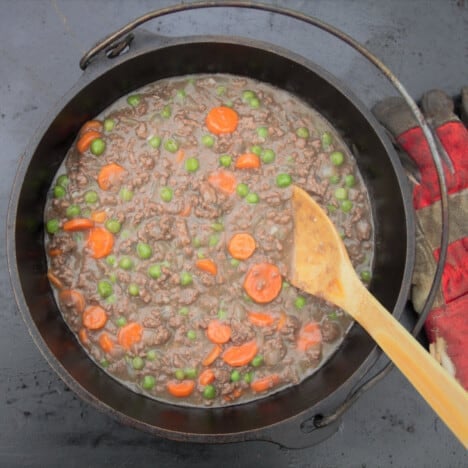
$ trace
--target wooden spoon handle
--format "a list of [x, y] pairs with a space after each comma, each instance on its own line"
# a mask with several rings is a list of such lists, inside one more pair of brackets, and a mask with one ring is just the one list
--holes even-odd
[[465, 447], [468, 448], [468, 394], [456, 380], [445, 371], [442, 367], [408, 332], [363, 286], [359, 288], [360, 302], [355, 311], [348, 310], [366, 330], [451, 430]]

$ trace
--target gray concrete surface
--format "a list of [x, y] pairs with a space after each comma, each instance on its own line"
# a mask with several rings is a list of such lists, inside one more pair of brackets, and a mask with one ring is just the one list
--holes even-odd
[[[5, 253], [3, 246], [0, 258], [0, 461], [0, 467], [144, 467], [148, 466], [235, 467], [462, 467], [468, 465], [466, 452], [397, 370], [359, 400], [344, 417], [339, 432], [320, 445], [301, 450], [288, 450], [268, 443], [258, 442], [214, 446], [169, 442], [122, 426], [76, 398], [48, 367], [31, 340], [17, 310], [10, 288]], [[173, 2], [152, 0], [0, 0], [0, 192], [1, 246], [5, 245], [5, 222], [8, 200], [17, 164], [29, 138], [49, 110], [80, 77], [79, 58], [93, 43], [134, 17]], [[417, 100], [426, 89], [439, 87], [454, 96], [468, 79], [468, 9], [463, 0], [428, 1], [329, 0], [305, 1], [269, 1], [311, 14], [340, 28], [365, 44], [395, 72]], [[261, 13], [230, 10], [223, 14], [219, 10], [179, 15], [154, 22], [147, 28], [165, 35], [212, 33], [235, 34], [258, 38], [284, 46], [317, 62], [346, 82], [369, 106], [384, 96], [394, 93], [387, 83], [359, 57], [337, 41], [292, 20]]]

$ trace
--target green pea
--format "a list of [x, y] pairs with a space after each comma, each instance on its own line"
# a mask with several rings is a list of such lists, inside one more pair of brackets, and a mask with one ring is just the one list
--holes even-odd
[[306, 303], [306, 298], [302, 296], [297, 296], [294, 302], [294, 305], [297, 309], [301, 309], [305, 307]]
[[91, 191], [87, 191], [84, 195], [85, 202], [89, 204], [93, 204], [98, 202], [98, 195], [96, 191], [95, 191], [89, 190]]
[[247, 196], [249, 192], [249, 188], [248, 188], [247, 184], [243, 183], [239, 183], [236, 187], [236, 191], [239, 196], [243, 198]]
[[105, 150], [106, 146], [106, 144], [104, 140], [100, 138], [95, 138], [92, 142], [90, 146], [90, 150], [93, 155], [99, 156], [103, 154]]
[[264, 359], [262, 355], [257, 355], [252, 359], [251, 364], [254, 367], [258, 367], [262, 365], [264, 361]]
[[110, 119], [105, 119], [103, 123], [104, 129], [107, 132], [109, 132], [113, 130], [115, 126], [115, 122], [114, 120], [109, 118]]
[[152, 361], [153, 361], [157, 358], [157, 354], [156, 350], [152, 349], [153, 350], [149, 350], [146, 355], [147, 360]]
[[152, 136], [148, 141], [149, 144], [152, 148], [157, 149], [160, 147], [162, 139], [158, 136]]
[[371, 274], [369, 270], [363, 270], [362, 272], [361, 270], [360, 276], [362, 280], [362, 281], [366, 282], [370, 282], [371, 278]]
[[253, 378], [253, 372], [249, 372], [245, 374], [243, 379], [245, 383], [250, 384], [252, 382]]
[[169, 202], [172, 200], [173, 196], [173, 190], [169, 187], [164, 187], [160, 189], [160, 195], [161, 199], [165, 202]]
[[199, 168], [199, 163], [198, 159], [194, 157], [190, 157], [185, 160], [185, 168], [188, 172], [192, 173], [196, 172]]
[[117, 281], [117, 275], [114, 273], [110, 273], [109, 276], [109, 280], [110, 282], [115, 284]]
[[127, 323], [127, 319], [125, 317], [121, 316], [122, 317], [118, 317], [116, 321], [116, 325], [119, 327], [122, 327], [126, 325]]
[[180, 99], [180, 100], [184, 100], [184, 99], [186, 96], [186, 91], [183, 89], [178, 89], [176, 93], [176, 97]]
[[46, 224], [46, 229], [49, 234], [54, 234], [58, 232], [60, 228], [60, 223], [58, 219], [50, 219], [52, 220], [48, 220]]
[[203, 390], [203, 397], [206, 399], [214, 399], [216, 396], [216, 389], [213, 385], [209, 384], [208, 386], [207, 384]]
[[121, 223], [118, 220], [114, 219], [110, 219], [106, 221], [105, 226], [111, 233], [116, 234], [120, 231], [121, 227]]
[[148, 269], [148, 274], [151, 278], [156, 279], [160, 278], [162, 276], [162, 272], [161, 265], [157, 264], [152, 264]]
[[242, 101], [247, 103], [251, 101], [251, 99], [255, 98], [256, 97], [256, 93], [254, 91], [248, 90], [244, 90], [242, 94]]
[[285, 188], [292, 184], [292, 176], [286, 173], [281, 173], [277, 175], [276, 180], [276, 185], [281, 188]]
[[185, 372], [185, 376], [190, 379], [194, 379], [196, 378], [198, 374], [197, 369], [193, 368], [187, 368], [183, 371]]
[[262, 149], [260, 145], [253, 145], [250, 149], [250, 151], [258, 156], [260, 156], [262, 152]]
[[122, 187], [120, 191], [119, 190], [119, 195], [122, 201], [126, 201], [127, 202], [132, 200], [134, 195], [133, 191], [129, 190], [128, 188]]
[[353, 207], [353, 202], [349, 200], [343, 200], [341, 203], [341, 210], [345, 213], [347, 213], [351, 211]]
[[61, 198], [65, 196], [66, 194], [66, 190], [63, 186], [59, 185], [56, 185], [53, 190], [53, 194], [55, 198]]
[[324, 132], [321, 136], [321, 143], [323, 148], [326, 149], [331, 145], [332, 141], [332, 135], [328, 132]]
[[354, 186], [356, 182], [355, 176], [351, 174], [349, 174], [345, 176], [345, 185], [350, 188]]
[[338, 314], [336, 312], [332, 312], [328, 314], [327, 313], [327, 317], [331, 320], [337, 320], [338, 318]]
[[249, 102], [250, 107], [254, 109], [259, 108], [261, 104], [260, 100], [258, 98], [254, 97]]
[[115, 255], [108, 255], [105, 260], [108, 265], [113, 267], [114, 266], [115, 266], [117, 262], [116, 259]]
[[194, 237], [196, 238], [193, 238], [192, 243], [193, 247], [197, 248], [201, 246], [201, 241], [198, 237]]
[[183, 316], [188, 316], [189, 312], [189, 308], [185, 306], [184, 306], [182, 307], [178, 310], [178, 313]]
[[172, 113], [171, 107], [169, 105], [165, 105], [161, 112], [161, 117], [165, 119], [171, 118], [170, 117]]
[[175, 378], [179, 380], [184, 380], [185, 378], [185, 373], [183, 369], [176, 369], [174, 372]]
[[136, 249], [137, 251], [137, 255], [142, 259], [148, 259], [152, 256], [153, 252], [151, 247], [148, 243], [139, 242]]
[[139, 287], [137, 284], [133, 283], [130, 283], [128, 287], [128, 293], [132, 296], [138, 296], [140, 291], [139, 292]]
[[328, 204], [327, 207], [327, 209], [329, 213], [333, 213], [336, 212], [337, 208], [333, 205], [332, 204]]
[[167, 139], [164, 143], [164, 148], [168, 151], [172, 153], [176, 153], [178, 151], [179, 147], [178, 143], [173, 139]]
[[240, 263], [241, 262], [237, 259], [233, 258], [230, 260], [230, 264], [234, 267], [237, 267]]
[[206, 257], [203, 251], [199, 250], [198, 252], [197, 250], [197, 258], [201, 259]]
[[232, 382], [236, 382], [240, 380], [241, 376], [239, 371], [237, 370], [235, 370], [231, 372], [230, 379]]
[[187, 286], [191, 284], [192, 284], [193, 280], [192, 274], [188, 272], [184, 271], [180, 273], [180, 284], [183, 286]]
[[67, 207], [66, 211], [66, 215], [68, 218], [72, 218], [81, 214], [81, 209], [79, 205], [71, 205]]
[[115, 304], [117, 300], [117, 298], [114, 293], [113, 295], [112, 295], [107, 298], [106, 299], [106, 303], [111, 304]]
[[340, 181], [340, 176], [336, 174], [334, 174], [329, 177], [329, 182], [332, 184], [338, 184]]
[[226, 311], [222, 309], [219, 310], [217, 315], [220, 320], [222, 320], [226, 319], [227, 315], [227, 311]]
[[208, 243], [209, 247], [215, 247], [218, 243], [220, 239], [220, 235], [216, 233], [217, 234], [212, 234], [209, 238]]
[[260, 158], [261, 156], [261, 160], [265, 163], [271, 163], [275, 160], [276, 156], [275, 152], [271, 149], [264, 149], [261, 153]]
[[224, 95], [226, 91], [227, 90], [225, 86], [218, 86], [216, 90], [216, 94], [219, 96]]
[[211, 226], [212, 229], [217, 232], [222, 232], [224, 229], [224, 224], [220, 222], [216, 222], [218, 223], [213, 223]]
[[215, 140], [213, 136], [208, 134], [202, 136], [201, 141], [204, 146], [210, 148], [214, 146]]
[[141, 101], [141, 96], [138, 94], [134, 94], [127, 97], [127, 102], [130, 106], [134, 107], [138, 106]]
[[300, 138], [304, 139], [308, 139], [310, 135], [309, 130], [305, 127], [301, 127], [296, 130], [296, 135]]
[[228, 167], [231, 165], [232, 161], [232, 157], [229, 155], [225, 154], [225, 155], [220, 156], [219, 161], [220, 165], [224, 167]]
[[106, 298], [113, 294], [113, 288], [112, 284], [108, 281], [104, 280], [100, 280], [102, 281], [99, 281], [97, 286], [98, 292], [102, 298]]
[[290, 285], [287, 281], [283, 281], [282, 284], [282, 289], [287, 289], [291, 286]]
[[109, 362], [107, 359], [103, 358], [100, 362], [101, 367], [106, 368], [108, 367], [110, 363]]
[[154, 387], [155, 383], [155, 377], [150, 375], [145, 375], [143, 378], [141, 386], [146, 390], [150, 390]]
[[344, 157], [343, 153], [339, 151], [336, 151], [330, 154], [330, 160], [333, 165], [338, 166], [342, 165], [344, 161]]
[[66, 189], [69, 183], [69, 179], [67, 175], [63, 174], [57, 178], [57, 185], [62, 187]]
[[245, 198], [246, 200], [249, 204], [254, 204], [258, 203], [260, 199], [259, 198], [258, 194], [254, 193], [255, 192], [251, 192], [247, 194]]
[[137, 356], [133, 358], [132, 362], [132, 366], [135, 370], [139, 370], [143, 369], [144, 365], [145, 364], [143, 359], [139, 356]]
[[346, 200], [348, 196], [348, 191], [346, 188], [340, 187], [341, 188], [337, 188], [334, 193], [335, 198], [339, 200]]
[[191, 340], [195, 340], [197, 337], [196, 331], [192, 330], [189, 330], [187, 333], [187, 338], [189, 338]]
[[125, 270], [129, 270], [133, 268], [134, 264], [133, 260], [129, 257], [122, 257], [119, 262], [119, 267]]
[[260, 127], [258, 128], [257, 129], [257, 135], [261, 138], [267, 138], [269, 133], [267, 127]]

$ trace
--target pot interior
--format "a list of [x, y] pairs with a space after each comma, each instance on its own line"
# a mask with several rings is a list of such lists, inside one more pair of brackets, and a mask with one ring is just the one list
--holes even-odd
[[241, 405], [216, 409], [200, 409], [174, 406], [152, 400], [132, 392], [109, 377], [90, 360], [61, 318], [46, 276], [46, 259], [43, 242], [43, 212], [49, 186], [82, 124], [103, 110], [121, 96], [148, 83], [167, 77], [196, 73], [228, 73], [248, 76], [274, 85], [294, 93], [321, 113], [335, 126], [354, 153], [370, 194], [375, 227], [375, 259], [371, 291], [388, 310], [393, 310], [398, 315], [409, 287], [407, 277], [408, 221], [400, 176], [395, 167], [396, 158], [375, 130], [373, 119], [353, 97], [325, 73], [286, 54], [263, 46], [222, 41], [179, 41], [178, 43], [120, 59], [114, 67], [102, 73], [91, 82], [77, 87], [77, 92], [62, 106], [23, 162], [25, 174], [22, 185], [14, 188], [18, 203], [14, 236], [18, 278], [14, 274], [13, 283], [32, 335], [48, 360], [66, 382], [85, 399], [95, 403], [129, 423], [167, 437], [194, 439], [205, 436], [227, 437], [259, 429], [280, 422], [307, 410], [311, 414], [319, 403], [351, 379], [376, 345], [358, 325], [352, 327], [340, 348], [320, 370], [301, 384], [264, 399]]

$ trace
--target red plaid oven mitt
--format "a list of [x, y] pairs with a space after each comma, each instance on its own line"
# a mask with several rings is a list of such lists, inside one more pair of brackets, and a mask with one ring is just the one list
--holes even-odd
[[[450, 373], [468, 390], [468, 130], [455, 114], [453, 101], [440, 90], [432, 90], [423, 96], [421, 106], [423, 113], [436, 133], [453, 167], [453, 173], [449, 167], [449, 161], [443, 162], [449, 197], [449, 247], [440, 290], [426, 321], [425, 328], [430, 344], [430, 352], [446, 370]], [[405, 101], [400, 98], [389, 98], [375, 105], [373, 111], [377, 118], [393, 135], [397, 143], [419, 170], [418, 180], [413, 183], [413, 204], [416, 211], [416, 261], [412, 284], [412, 301], [416, 311], [421, 311], [427, 297], [434, 275], [439, 254], [441, 229], [440, 193], [436, 171], [428, 145], [423, 134]], [[468, 87], [462, 90], [462, 116], [468, 115]]]

